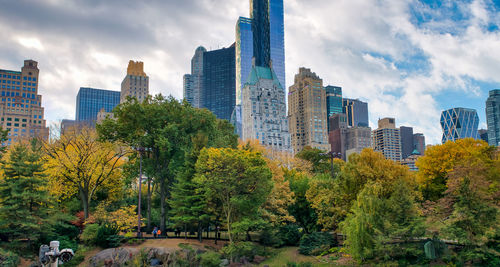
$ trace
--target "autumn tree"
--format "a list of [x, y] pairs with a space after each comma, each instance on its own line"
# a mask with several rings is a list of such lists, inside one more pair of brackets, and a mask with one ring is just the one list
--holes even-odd
[[128, 151], [122, 146], [116, 143], [98, 141], [97, 133], [92, 128], [83, 128], [62, 134], [59, 139], [45, 145], [45, 152], [47, 161], [50, 189], [53, 194], [63, 198], [77, 195], [80, 199], [84, 214], [85, 220], [89, 215], [89, 205], [98, 190], [102, 188], [106, 188], [110, 191], [121, 189], [121, 180], [122, 172], [121, 168], [125, 161], [124, 157]]
[[170, 195], [172, 186], [186, 167], [187, 156], [191, 154], [193, 147], [193, 138], [201, 134], [206, 140], [206, 146], [213, 147], [236, 147], [237, 139], [232, 126], [227, 120], [219, 120], [209, 111], [205, 109], [196, 109], [186, 102], [180, 102], [172, 97], [166, 97], [158, 95], [153, 98], [149, 97], [144, 102], [140, 103], [131, 99], [127, 102], [121, 104], [114, 109], [114, 119], [105, 120], [102, 124], [97, 126], [101, 138], [111, 141], [121, 141], [134, 148], [144, 148], [144, 169], [148, 179], [147, 216], [148, 228], [150, 228], [152, 185], [153, 181], [159, 189], [160, 203], [160, 228], [164, 234], [168, 206], [167, 199]]
[[240, 143], [239, 148], [253, 152], [258, 152], [263, 155], [268, 167], [271, 171], [272, 175], [273, 187], [269, 196], [262, 207], [262, 215], [264, 219], [272, 224], [272, 225], [277, 226], [295, 222], [295, 218], [288, 211], [289, 206], [295, 204], [294, 193], [291, 191], [289, 181], [285, 181], [284, 170], [288, 168], [287, 154], [284, 152], [278, 152], [268, 149], [260, 144], [257, 140], [251, 140], [244, 143]]
[[332, 230], [336, 228], [340, 222], [342, 222], [351, 209], [359, 193], [367, 183], [371, 181], [380, 183], [387, 193], [391, 192], [396, 180], [404, 180], [411, 184], [415, 184], [414, 175], [405, 167], [385, 158], [382, 154], [369, 149], [365, 149], [359, 154], [352, 155], [347, 163], [341, 167], [341, 171], [337, 178], [332, 180], [324, 176], [318, 176], [310, 181], [310, 187], [307, 192], [306, 197], [318, 215], [318, 222], [322, 225], [324, 230]]
[[42, 157], [43, 155], [40, 142], [34, 140], [29, 143], [20, 143], [12, 145], [2, 161], [3, 174], [0, 178], [0, 235], [12, 241], [20, 239], [25, 239], [32, 242], [40, 238], [43, 228], [48, 229], [49, 206], [51, 201], [47, 188], [47, 178], [44, 173], [45, 167]]
[[479, 160], [487, 164], [491, 163], [495, 151], [495, 147], [490, 147], [487, 143], [481, 140], [477, 140], [470, 138], [453, 141], [449, 141], [444, 144], [430, 147], [425, 151], [425, 156], [419, 158], [416, 164], [419, 169], [417, 179], [420, 185], [425, 200], [436, 201], [441, 198], [446, 190], [448, 176], [454, 169], [460, 163], [474, 159]]
[[246, 150], [239, 150], [227, 148], [205, 148], [201, 152], [196, 165], [196, 174], [195, 181], [204, 192], [206, 198], [216, 200], [221, 206], [228, 231], [230, 242], [233, 242], [233, 228], [235, 224], [243, 221], [250, 223], [249, 218], [257, 218], [259, 213], [259, 209], [265, 201], [272, 189], [272, 174], [261, 154], [257, 152], [253, 152]]

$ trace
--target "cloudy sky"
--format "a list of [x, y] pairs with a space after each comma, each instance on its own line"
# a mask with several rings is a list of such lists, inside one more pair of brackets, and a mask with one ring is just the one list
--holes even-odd
[[[375, 127], [378, 118], [395, 117], [398, 125], [413, 126], [416, 132], [424, 132], [429, 143], [439, 143], [441, 136], [439, 118], [441, 110], [459, 106], [477, 109], [481, 120], [480, 127], [485, 127], [485, 102], [489, 90], [500, 87], [500, 0], [284, 0], [287, 86], [291, 85], [294, 75], [301, 66], [310, 68], [324, 80], [324, 84], [342, 86], [345, 97], [362, 99], [369, 102], [371, 127]], [[202, 45], [209, 49], [225, 48], [234, 42], [237, 17], [249, 15], [249, 0], [0, 0], [0, 69], [19, 70], [24, 59], [38, 60], [41, 71], [39, 92], [43, 95], [43, 105], [46, 109], [46, 119], [51, 123], [75, 116], [75, 100], [79, 87], [86, 86], [120, 91], [120, 84], [125, 75], [127, 63], [131, 59], [145, 61], [145, 70], [150, 77], [150, 93], [171, 94], [177, 98], [182, 98], [182, 75], [189, 72], [191, 58], [197, 46]]]

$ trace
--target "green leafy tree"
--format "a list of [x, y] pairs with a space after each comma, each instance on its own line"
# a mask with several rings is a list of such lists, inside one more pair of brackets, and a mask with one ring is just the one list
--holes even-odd
[[168, 205], [166, 199], [171, 196], [171, 189], [176, 177], [182, 177], [181, 173], [186, 171], [186, 161], [194, 159], [188, 157], [193, 149], [193, 138], [200, 135], [207, 139], [207, 146], [216, 147], [236, 147], [238, 141], [231, 124], [225, 120], [218, 120], [210, 111], [203, 109], [196, 109], [186, 102], [180, 102], [172, 97], [166, 98], [160, 94], [153, 98], [149, 97], [144, 102], [140, 103], [132, 99], [116, 107], [114, 111], [114, 119], [105, 120], [102, 124], [97, 126], [101, 138], [112, 141], [119, 140], [134, 148], [145, 148], [144, 157], [144, 168], [148, 178], [147, 215], [148, 228], [151, 229], [151, 203], [153, 191], [151, 187], [153, 180], [159, 191], [160, 204], [160, 228], [164, 234]]
[[6, 154], [2, 163], [4, 171], [4, 176], [0, 178], [0, 233], [9, 240], [14, 241], [22, 239], [28, 240], [30, 244], [39, 239], [42, 231], [47, 225], [47, 220], [49, 211], [50, 197], [47, 189], [47, 178], [44, 172], [45, 170], [42, 158], [42, 151], [40, 143], [34, 140], [28, 144], [24, 143], [14, 144]]
[[318, 174], [326, 173], [330, 173], [331, 169], [330, 156], [326, 155], [325, 151], [307, 146], [303, 150], [296, 154], [296, 157], [307, 161], [311, 163], [312, 165], [312, 172]]
[[207, 199], [215, 200], [220, 204], [228, 231], [229, 238], [231, 243], [233, 242], [233, 227], [237, 226], [241, 228], [250, 229], [256, 225], [249, 225], [250, 220], [258, 217], [260, 207], [263, 205], [271, 191], [272, 187], [272, 174], [267, 166], [266, 162], [260, 153], [243, 150], [238, 150], [227, 148], [205, 148], [201, 152], [196, 165], [196, 174], [195, 181], [204, 192]]
[[289, 182], [290, 189], [294, 194], [294, 201], [288, 208], [290, 214], [294, 217], [297, 224], [303, 228], [306, 233], [311, 233], [318, 230], [317, 223], [317, 214], [311, 205], [306, 196], [307, 191], [309, 190], [310, 184], [311, 179], [309, 174], [305, 172], [298, 171], [295, 169], [290, 170], [285, 168], [284, 173], [285, 180]]

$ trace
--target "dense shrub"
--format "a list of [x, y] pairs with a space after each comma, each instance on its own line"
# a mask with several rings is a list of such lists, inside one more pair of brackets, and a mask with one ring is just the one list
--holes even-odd
[[95, 245], [96, 245], [97, 241], [97, 234], [99, 229], [99, 225], [97, 224], [90, 224], [86, 225], [81, 235], [80, 236], [80, 240], [85, 244], [90, 246]]
[[327, 251], [332, 247], [337, 245], [336, 239], [334, 238], [332, 234], [325, 232], [316, 232], [308, 235], [305, 235], [301, 238], [300, 243], [299, 252], [304, 255], [320, 255], [323, 251]]
[[103, 248], [118, 247], [121, 241], [122, 241], [122, 237], [117, 235], [119, 232], [117, 227], [114, 226], [109, 224], [104, 224], [98, 227], [95, 244]]
[[277, 248], [283, 246], [284, 244], [284, 240], [283, 242], [282, 237], [277, 230], [269, 227], [264, 229], [260, 232], [259, 239], [259, 243], [264, 246], [273, 247]]
[[200, 255], [200, 262], [201, 266], [206, 267], [216, 267], [220, 266], [221, 262], [221, 256], [219, 253], [215, 252], [207, 252]]
[[286, 266], [287, 267], [312, 267], [312, 263], [308, 262], [302, 262], [298, 263], [292, 262], [288, 262]]
[[302, 233], [297, 225], [286, 225], [281, 227], [280, 226], [278, 234], [279, 236], [282, 241], [282, 245], [287, 246], [294, 246], [298, 245], [303, 234]]
[[10, 267], [14, 267], [18, 266], [20, 261], [19, 256], [12, 252], [8, 251], [6, 251], [0, 248], [0, 266]]
[[254, 257], [258, 255], [261, 256], [266, 256], [267, 254], [265, 248], [257, 245], [251, 242], [238, 242], [240, 243], [229, 244], [221, 249], [221, 251], [224, 257], [231, 260], [233, 262], [239, 261], [243, 259], [247, 259], [249, 261], [253, 261]]

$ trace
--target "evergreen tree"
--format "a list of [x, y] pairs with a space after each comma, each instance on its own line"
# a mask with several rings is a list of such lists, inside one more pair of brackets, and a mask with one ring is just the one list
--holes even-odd
[[44, 173], [44, 167], [42, 156], [41, 146], [35, 139], [29, 144], [19, 144], [13, 145], [5, 156], [2, 166], [4, 169], [4, 176], [0, 180], [0, 234], [8, 240], [13, 241], [24, 239], [30, 242], [39, 238], [43, 229], [47, 224], [48, 210], [47, 206], [50, 200], [47, 188], [47, 179]]

